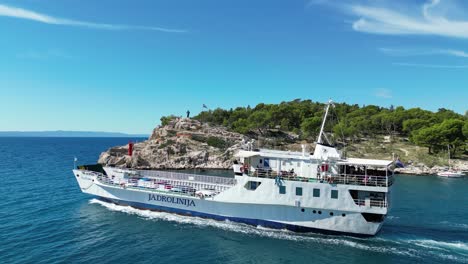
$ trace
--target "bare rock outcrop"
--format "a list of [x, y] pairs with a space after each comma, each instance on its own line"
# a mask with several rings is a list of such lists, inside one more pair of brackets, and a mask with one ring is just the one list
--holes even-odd
[[249, 139], [243, 135], [233, 132], [228, 131], [222, 127], [213, 127], [188, 118], [177, 118], [172, 120], [166, 125], [155, 128], [148, 140], [141, 142], [135, 143], [132, 157], [128, 155], [128, 145], [114, 147], [101, 154], [98, 163], [106, 165], [142, 169], [190, 169], [195, 168], [218, 169], [229, 169], [232, 165], [234, 153], [239, 149], [245, 147]]

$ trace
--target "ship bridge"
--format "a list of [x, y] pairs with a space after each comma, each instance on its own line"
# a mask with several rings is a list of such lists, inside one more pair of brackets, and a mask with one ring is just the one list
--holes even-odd
[[315, 164], [319, 164], [319, 160], [314, 158], [311, 154], [306, 152], [304, 146], [302, 152], [281, 151], [275, 150], [267, 150], [261, 149], [257, 151], [249, 151], [241, 150], [234, 156], [240, 160], [233, 166], [235, 174], [241, 175], [243, 171], [261, 175], [265, 174], [278, 175], [300, 175], [304, 177], [311, 177], [315, 174], [317, 169]]
[[325, 160], [317, 158], [309, 153], [306, 153], [304, 148], [303, 152], [296, 152], [267, 150], [249, 151], [241, 150], [234, 156], [240, 160], [233, 165], [233, 169], [236, 175], [246, 175], [255, 177], [274, 178], [280, 177], [282, 179], [297, 181], [316, 181], [340, 184], [387, 187], [393, 184], [393, 172], [391, 168], [393, 161], [389, 160], [365, 159], [355, 158], [341, 159], [333, 157]]

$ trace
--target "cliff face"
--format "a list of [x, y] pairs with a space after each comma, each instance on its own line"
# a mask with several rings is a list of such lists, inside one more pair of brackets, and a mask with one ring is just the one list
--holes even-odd
[[128, 145], [122, 146], [114, 147], [101, 154], [98, 163], [105, 165], [143, 169], [189, 169], [196, 168], [219, 169], [229, 169], [232, 165], [234, 153], [239, 149], [244, 147], [248, 140], [248, 138], [240, 134], [228, 131], [224, 128], [220, 127], [212, 127], [206, 124], [202, 124], [198, 121], [185, 118], [178, 118], [169, 122], [168, 125], [155, 128], [149, 139], [135, 144], [132, 157], [128, 155]]

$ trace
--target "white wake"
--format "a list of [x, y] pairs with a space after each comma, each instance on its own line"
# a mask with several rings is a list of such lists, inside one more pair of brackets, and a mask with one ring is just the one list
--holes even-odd
[[[228, 221], [219, 221], [215, 220], [189, 216], [185, 216], [171, 213], [137, 209], [129, 206], [124, 206], [106, 202], [96, 199], [88, 201], [92, 204], [98, 204], [110, 210], [139, 216], [145, 219], [157, 221], [168, 221], [183, 224], [194, 225], [201, 228], [211, 227], [243, 234], [284, 240], [301, 241], [338, 246], [344, 246], [369, 251], [387, 254], [392, 254], [420, 258], [421, 251], [416, 248], [410, 248], [413, 246], [445, 252], [450, 253], [453, 249], [467, 251], [468, 245], [462, 242], [443, 242], [426, 239], [407, 240], [391, 239], [380, 237], [362, 239], [358, 238], [342, 236], [329, 236], [317, 234], [301, 234], [286, 230], [272, 229], [260, 226], [253, 226], [245, 224]], [[459, 260], [457, 257], [450, 254], [441, 254], [440, 257], [453, 260]]]

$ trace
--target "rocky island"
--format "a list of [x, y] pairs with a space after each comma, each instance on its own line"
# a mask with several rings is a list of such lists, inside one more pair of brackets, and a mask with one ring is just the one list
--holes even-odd
[[128, 155], [128, 145], [122, 146], [114, 147], [101, 154], [98, 163], [108, 165], [141, 169], [191, 169], [195, 168], [212, 169], [228, 169], [232, 166], [233, 158], [235, 151], [245, 146], [250, 138], [235, 132], [231, 132], [220, 126], [211, 126], [206, 123], [204, 124], [197, 120], [186, 118], [176, 118], [169, 121], [167, 125], [155, 128], [148, 140], [134, 144], [132, 157]]
[[[101, 154], [98, 163], [113, 166], [140, 169], [230, 169], [234, 159], [234, 155], [237, 150], [247, 147], [247, 143], [255, 138], [229, 131], [223, 126], [213, 126], [190, 118], [174, 118], [165, 125], [156, 127], [148, 139], [134, 144], [132, 156], [128, 155], [128, 145], [112, 147]], [[427, 164], [421, 161], [406, 158], [418, 150], [400, 148], [397, 152], [402, 155], [402, 159], [407, 163], [407, 167], [397, 169], [400, 173], [417, 175], [434, 174], [446, 168], [444, 166]], [[389, 140], [385, 138], [378, 144], [374, 142], [363, 142], [349, 148], [349, 152], [356, 156], [367, 158], [377, 157], [391, 159], [391, 152], [382, 154], [377, 151], [379, 148], [386, 149], [385, 143]], [[277, 147], [281, 149], [299, 150], [301, 144], [306, 144], [311, 151], [315, 145], [304, 141], [295, 142], [291, 136], [289, 143]], [[468, 170], [468, 162], [461, 160], [453, 160], [453, 166], [462, 170]], [[368, 144], [374, 144], [379, 146], [366, 155], [362, 153], [369, 150]], [[263, 142], [272, 141], [272, 138], [262, 138]]]
[[[105, 165], [143, 169], [230, 169], [232, 164], [234, 153], [238, 150], [246, 147], [247, 142], [255, 141], [254, 147], [296, 151], [300, 151], [303, 144], [307, 146], [308, 151], [313, 152], [315, 147], [314, 142], [318, 133], [323, 115], [323, 104], [306, 100], [298, 99], [278, 104], [259, 104], [253, 108], [249, 106], [232, 109], [217, 109], [204, 111], [192, 118], [185, 118], [174, 116], [161, 117], [161, 126], [156, 127], [148, 139], [134, 144], [132, 155], [128, 155], [128, 145], [113, 147], [101, 154], [98, 162]], [[326, 128], [328, 134], [342, 151], [349, 156], [362, 158], [391, 159], [398, 156], [406, 167], [398, 170], [403, 174], [433, 174], [448, 168], [447, 146], [451, 147], [452, 167], [468, 172], [468, 112], [462, 115], [443, 108], [433, 112], [416, 108], [407, 109], [392, 106], [388, 108], [371, 105], [366, 106], [350, 105], [343, 103], [336, 103]]]

